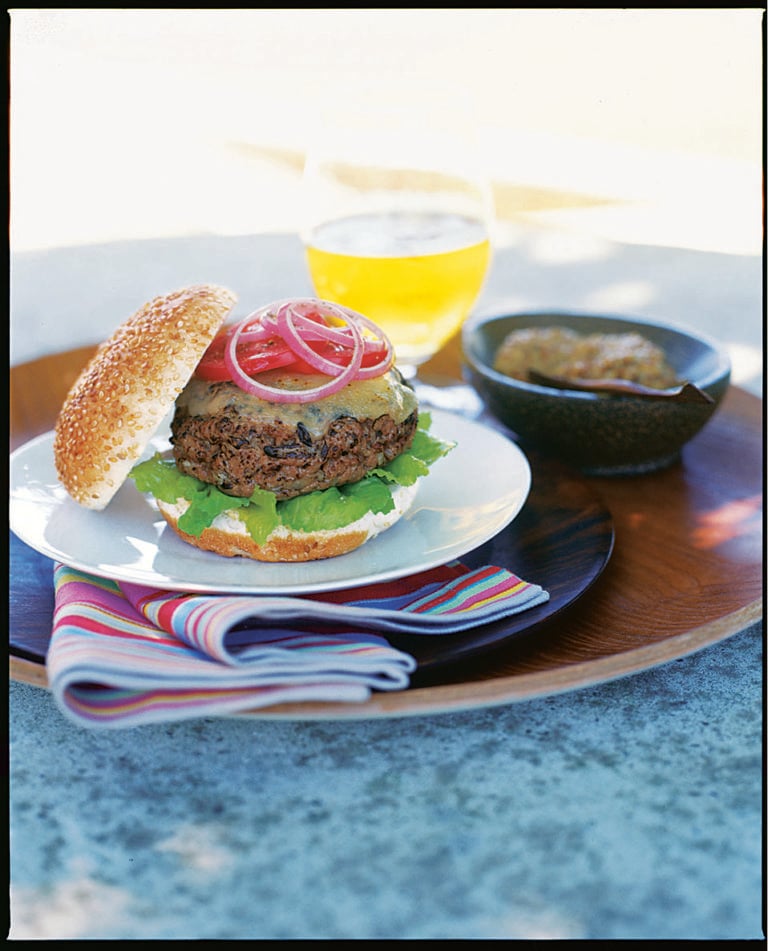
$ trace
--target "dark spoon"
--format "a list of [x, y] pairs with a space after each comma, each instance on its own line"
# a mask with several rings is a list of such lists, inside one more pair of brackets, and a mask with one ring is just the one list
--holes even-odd
[[647, 387], [631, 381], [618, 379], [576, 380], [545, 374], [533, 369], [528, 369], [528, 375], [530, 382], [552, 388], [632, 396], [645, 399], [658, 399], [682, 402], [711, 404], [715, 400], [692, 383], [687, 382], [674, 389], [663, 390]]

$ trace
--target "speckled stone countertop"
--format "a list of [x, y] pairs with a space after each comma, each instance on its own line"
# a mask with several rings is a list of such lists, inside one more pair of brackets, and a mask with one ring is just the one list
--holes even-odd
[[754, 627], [700, 653], [635, 676], [570, 694], [484, 710], [386, 721], [302, 722], [210, 719], [117, 732], [87, 732], [63, 719], [46, 691], [26, 684], [11, 684], [13, 937], [24, 938], [649, 938], [759, 938], [761, 931], [762, 638]]
[[[713, 646], [637, 675], [563, 694], [463, 712], [374, 720], [205, 719], [112, 732], [85, 731], [62, 716], [48, 691], [25, 683], [10, 683], [10, 850], [12, 939], [394, 938], [762, 939], [763, 627], [758, 623]], [[260, 302], [307, 291], [295, 237], [263, 236], [257, 240], [208, 238], [124, 243], [20, 254], [14, 257], [12, 363], [104, 339], [94, 315], [109, 323], [160, 291], [203, 279], [236, 285], [243, 299]], [[695, 301], [698, 328], [726, 338], [738, 354], [761, 347], [760, 258], [616, 245], [598, 261], [563, 262], [554, 270], [535, 266], [524, 242], [497, 257], [484, 302], [514, 298], [516, 306], [595, 307], [595, 289], [648, 283], [650, 298], [632, 313], [688, 318]], [[760, 393], [760, 371], [736, 382]], [[78, 295], [66, 291], [77, 278]]]

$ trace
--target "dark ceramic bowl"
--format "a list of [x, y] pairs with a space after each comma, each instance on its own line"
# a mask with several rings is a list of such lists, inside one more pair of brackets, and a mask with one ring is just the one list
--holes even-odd
[[[714, 341], [688, 329], [638, 318], [575, 313], [547, 312], [479, 316], [469, 320], [461, 331], [465, 374], [482, 399], [488, 410], [518, 436], [520, 443], [553, 456], [591, 475], [628, 475], [652, 471], [669, 465], [679, 458], [682, 447], [704, 426], [722, 401], [730, 381], [730, 359]], [[517, 380], [492, 369], [495, 353], [509, 332], [523, 328], [562, 326], [583, 334], [637, 332], [661, 348], [681, 381], [690, 381], [711, 396], [712, 403], [690, 403], [650, 400], [635, 397], [597, 395], [574, 390], [556, 389]]]

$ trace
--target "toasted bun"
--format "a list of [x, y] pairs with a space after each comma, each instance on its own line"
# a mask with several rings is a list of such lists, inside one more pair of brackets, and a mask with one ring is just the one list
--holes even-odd
[[393, 491], [395, 508], [387, 514], [369, 513], [360, 519], [339, 529], [318, 531], [309, 533], [290, 530], [282, 526], [274, 531], [263, 544], [257, 544], [248, 533], [242, 521], [232, 513], [222, 513], [197, 538], [178, 529], [178, 521], [190, 503], [181, 499], [175, 505], [156, 500], [159, 510], [172, 529], [186, 542], [198, 548], [229, 557], [239, 556], [265, 562], [304, 562], [339, 556], [360, 547], [363, 543], [391, 527], [409, 510], [414, 501], [418, 487], [417, 483], [411, 486], [398, 486]]
[[102, 510], [117, 492], [186, 383], [236, 301], [234, 293], [213, 285], [195, 285], [154, 299], [125, 321], [99, 349], [76, 381], [65, 400], [56, 423], [54, 441], [54, 459], [59, 479], [69, 495], [84, 507]]

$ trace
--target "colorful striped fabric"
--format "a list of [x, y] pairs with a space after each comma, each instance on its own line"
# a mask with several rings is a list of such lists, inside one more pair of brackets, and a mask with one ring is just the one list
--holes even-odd
[[455, 562], [404, 579], [340, 592], [292, 597], [187, 594], [153, 589], [96, 577], [57, 563], [54, 577], [56, 598], [52, 636], [46, 663], [50, 687], [61, 708], [79, 723], [91, 726], [115, 727], [233, 713], [281, 703], [305, 701], [364, 702], [374, 690], [404, 690], [416, 665], [414, 658], [390, 645], [381, 634], [392, 632], [433, 635], [448, 634], [507, 616], [548, 600], [548, 592], [492, 565], [472, 571]]

